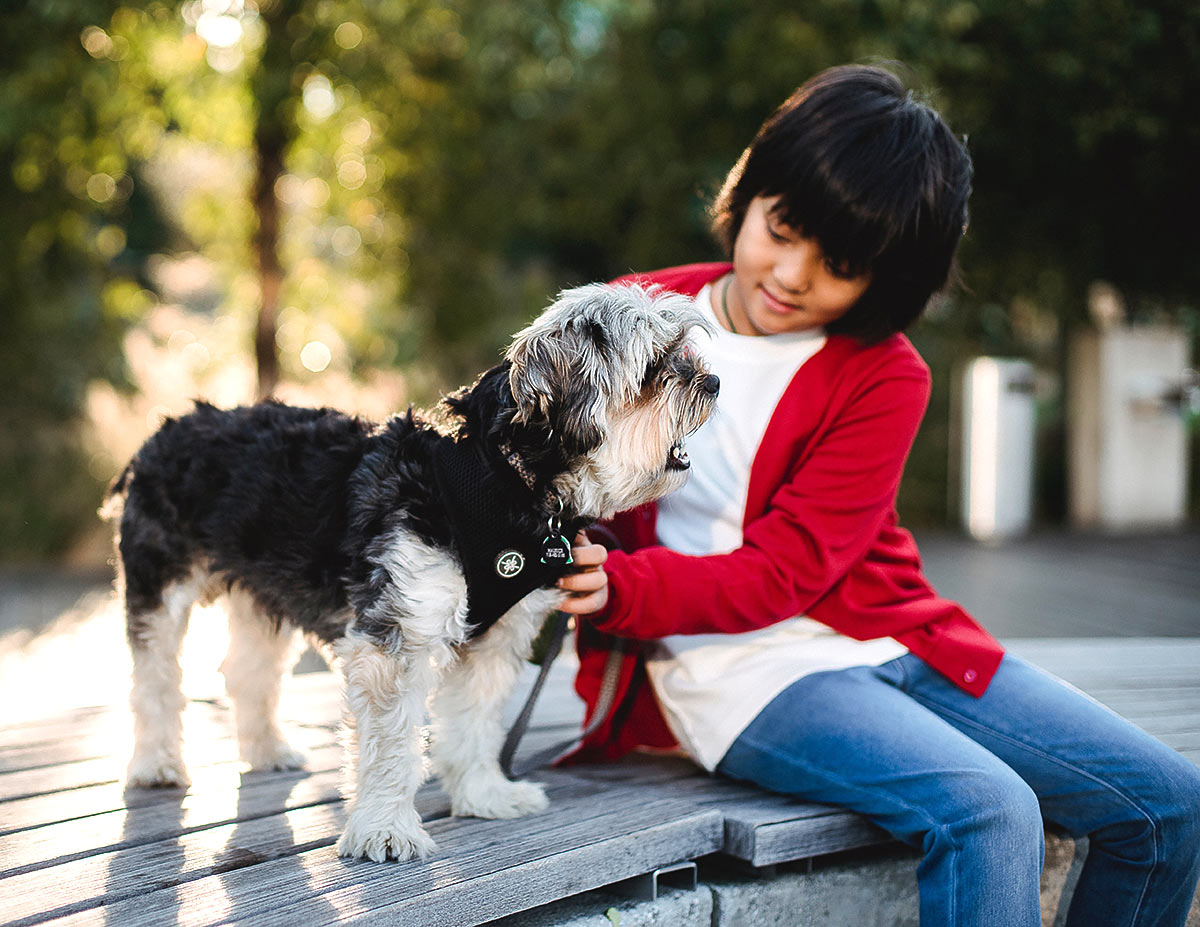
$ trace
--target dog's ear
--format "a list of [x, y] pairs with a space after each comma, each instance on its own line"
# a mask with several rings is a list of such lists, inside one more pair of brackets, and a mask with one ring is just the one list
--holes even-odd
[[516, 423], [553, 432], [554, 439], [570, 455], [587, 454], [602, 442], [607, 423], [607, 408], [602, 356], [598, 350], [592, 326], [567, 325], [551, 327], [535, 324], [517, 335], [508, 352], [510, 364], [509, 383], [517, 408], [514, 418]]
[[558, 408], [552, 412], [552, 423], [561, 436], [561, 443], [570, 455], [584, 455], [598, 447], [603, 442], [606, 406], [602, 393], [592, 384], [586, 383], [583, 378], [577, 375], [568, 374], [568, 378], [563, 387]]

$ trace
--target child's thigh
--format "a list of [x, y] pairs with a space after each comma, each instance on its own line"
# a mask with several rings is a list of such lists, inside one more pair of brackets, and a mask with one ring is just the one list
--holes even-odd
[[1006, 655], [983, 697], [975, 698], [958, 689], [922, 663], [908, 666], [902, 687], [914, 699], [1015, 770], [1038, 795], [1045, 817], [1076, 834], [1089, 833], [1129, 815], [1135, 808], [1166, 802], [1200, 774], [1183, 756], [1090, 697], [1052, 675], [1010, 654]]
[[1017, 818], [1037, 817], [1037, 802], [1027, 786], [1001, 759], [902, 689], [917, 659], [908, 656], [879, 667], [863, 667], [815, 674], [802, 678], [778, 696], [740, 735], [717, 768], [722, 774], [809, 800], [837, 805], [869, 816], [895, 836], [915, 843], [929, 829], [977, 814], [982, 809], [1011, 808]]

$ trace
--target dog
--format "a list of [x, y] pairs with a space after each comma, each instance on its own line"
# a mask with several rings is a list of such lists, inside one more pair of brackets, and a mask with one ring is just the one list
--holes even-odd
[[377, 861], [427, 857], [435, 848], [413, 804], [425, 772], [421, 744], [427, 704], [432, 718], [431, 758], [457, 815], [504, 819], [541, 811], [548, 803], [540, 784], [506, 779], [497, 760], [503, 734], [501, 711], [544, 620], [566, 595], [553, 585], [571, 561], [568, 537], [587, 524], [670, 493], [686, 480], [689, 463], [682, 441], [711, 414], [720, 385], [688, 343], [694, 329], [708, 327], [689, 298], [632, 285], [593, 284], [564, 291], [534, 322], [515, 336], [502, 362], [425, 414], [411, 410], [378, 425], [328, 409], [305, 409], [269, 402], [223, 411], [200, 401], [188, 415], [164, 421], [112, 485], [107, 514], [116, 522], [117, 578], [133, 660], [134, 749], [125, 781], [132, 786], [188, 786], [182, 755], [179, 651], [192, 604], [226, 596], [231, 642], [222, 669], [233, 705], [241, 758], [253, 769], [300, 769], [304, 758], [285, 741], [274, 715], [296, 628], [325, 648], [345, 679], [348, 787], [354, 790], [338, 854]]

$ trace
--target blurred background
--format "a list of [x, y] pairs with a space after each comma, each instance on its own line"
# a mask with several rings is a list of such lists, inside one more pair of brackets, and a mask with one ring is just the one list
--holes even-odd
[[[1134, 459], [1114, 472], [1152, 472], [1158, 455], [1170, 456], [1172, 507], [1162, 524], [1186, 528], [1198, 519], [1195, 391], [1188, 372], [1200, 335], [1199, 183], [1200, 9], [1192, 0], [996, 0], [908, 2], [885, 0], [368, 0], [8, 0], [0, 36], [0, 554], [9, 590], [52, 568], [59, 596], [106, 573], [110, 536], [95, 514], [105, 486], [164, 415], [187, 411], [194, 396], [234, 405], [271, 392], [291, 402], [329, 404], [375, 416], [431, 401], [496, 361], [508, 338], [563, 286], [720, 255], [707, 230], [707, 207], [723, 176], [767, 114], [808, 76], [833, 63], [897, 61], [967, 141], [977, 167], [970, 228], [961, 251], [962, 286], [935, 304], [911, 336], [934, 370], [935, 392], [901, 491], [901, 517], [914, 528], [959, 530], [966, 521], [970, 403], [982, 388], [963, 371], [978, 356], [1021, 361], [1005, 390], [1023, 405], [1015, 427], [1026, 445], [1010, 468], [1027, 471], [1027, 513], [1015, 530], [1089, 521], [1071, 510], [1072, 481], [1103, 455], [1100, 445], [1071, 449], [1071, 380], [1090, 395], [1121, 374], [1106, 367], [1104, 333], [1130, 337], [1167, 366], [1121, 388], [1120, 408], [1161, 418], [1172, 437], [1126, 440]], [[1114, 429], [1093, 409], [1076, 412], [1095, 436]], [[990, 436], [1003, 481], [1003, 433]]]

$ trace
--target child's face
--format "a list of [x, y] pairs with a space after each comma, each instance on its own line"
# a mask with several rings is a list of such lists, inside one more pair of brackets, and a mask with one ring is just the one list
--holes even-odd
[[854, 277], [846, 276], [830, 264], [816, 240], [804, 237], [796, 230], [783, 224], [771, 211], [778, 199], [759, 196], [751, 201], [735, 241], [733, 259], [735, 279], [728, 292], [729, 309], [735, 326], [743, 334], [765, 335], [801, 331], [830, 324], [845, 315], [866, 291], [872, 278], [869, 272]]

